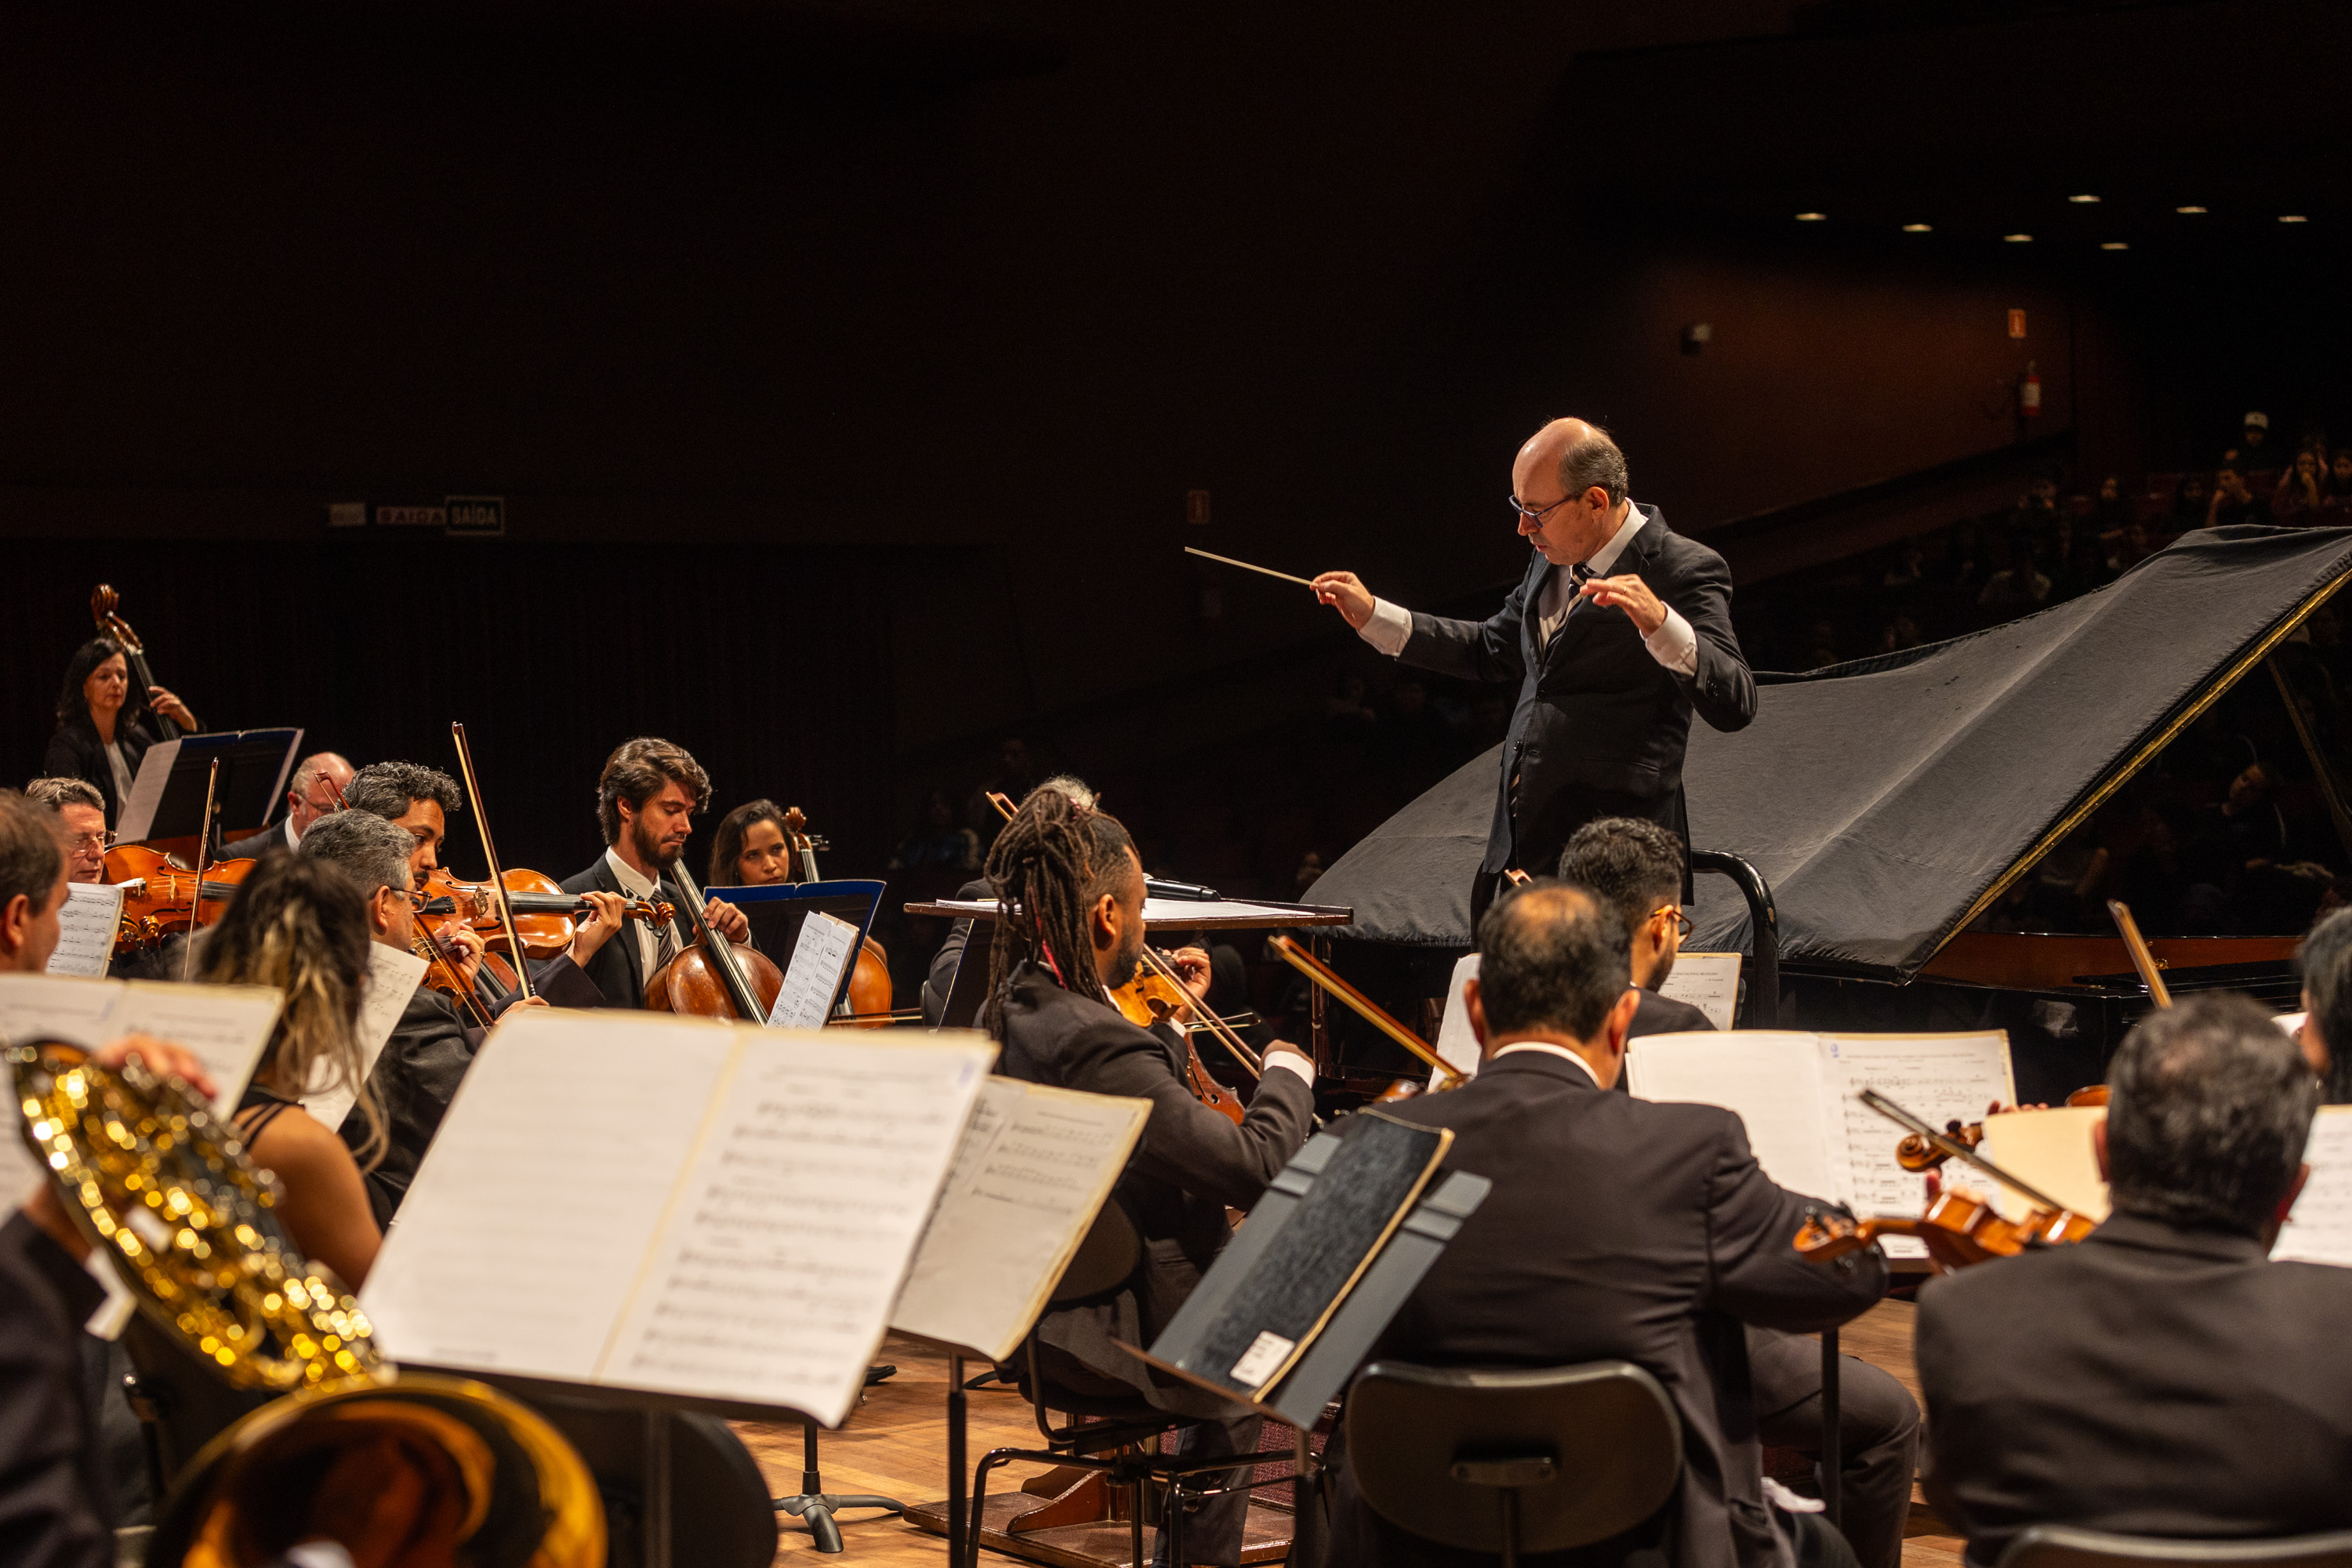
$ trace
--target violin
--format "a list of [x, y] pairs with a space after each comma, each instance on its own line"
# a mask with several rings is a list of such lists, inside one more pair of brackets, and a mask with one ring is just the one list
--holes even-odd
[[709, 924], [704, 913], [704, 897], [682, 862], [671, 869], [686, 897], [683, 910], [694, 930], [693, 939], [646, 983], [645, 1005], [648, 1010], [763, 1023], [782, 988], [782, 973], [774, 962], [752, 947], [736, 947]]
[[[1906, 1171], [1924, 1173], [1940, 1167], [1949, 1156], [1949, 1151], [1915, 1132], [1906, 1135], [1898, 1142], [1895, 1152], [1897, 1163]], [[1944, 1132], [1950, 1141], [1970, 1150], [1979, 1148], [1986, 1131], [1982, 1121], [1964, 1124], [1954, 1119], [1948, 1122]], [[2105, 1106], [2109, 1090], [2104, 1083], [2078, 1089], [2067, 1096], [2064, 1104], [2071, 1108]]]
[[124, 896], [118, 929], [117, 944], [125, 951], [150, 949], [167, 936], [216, 921], [257, 862], [247, 858], [210, 865], [200, 876], [175, 857], [143, 844], [117, 845], [106, 852], [103, 862], [105, 880], [122, 888]]
[[[136, 703], [145, 704], [148, 692], [158, 684], [145, 660], [143, 644], [130, 626], [117, 612], [121, 599], [110, 584], [100, 584], [91, 591], [90, 608], [99, 632], [113, 640], [122, 651]], [[150, 712], [158, 738], [164, 741], [179, 738], [182, 732], [173, 722], [151, 709]]]
[[[1128, 1020], [1145, 1029], [1170, 1021], [1186, 1007], [1204, 1010], [1170, 971], [1145, 965], [1127, 984], [1110, 994], [1114, 1003]], [[1209, 1073], [1192, 1038], [1192, 1029], [1177, 1025], [1184, 1033], [1186, 1055], [1184, 1076], [1187, 1087], [1202, 1104], [1238, 1125], [1246, 1114], [1239, 1099]]]
[[[593, 914], [586, 899], [562, 890], [559, 883], [542, 873], [524, 868], [508, 868], [501, 878], [526, 952], [531, 959], [545, 960], [568, 949], [576, 932], [576, 918]], [[497, 900], [485, 884], [461, 882], [438, 870], [428, 877], [418, 913], [423, 916], [455, 915], [463, 926], [483, 933], [493, 948], [505, 942]], [[667, 901], [635, 900], [625, 904], [623, 914], [628, 919], [667, 923], [675, 918], [675, 908]]]
[[[847, 1016], [841, 1020], [849, 1026], [866, 1028], [886, 1026], [898, 1018], [894, 1011], [895, 994], [885, 949], [871, 934], [864, 935], [846, 993]], [[782, 826], [801, 882], [823, 881], [814, 856], [818, 849], [830, 847], [826, 840], [808, 834], [805, 816], [796, 805], [786, 810]]]

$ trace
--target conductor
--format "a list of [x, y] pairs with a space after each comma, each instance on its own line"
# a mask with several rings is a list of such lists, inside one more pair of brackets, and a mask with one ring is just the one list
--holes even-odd
[[1481, 623], [1412, 612], [1373, 595], [1352, 572], [1323, 573], [1311, 584], [1369, 643], [1408, 664], [1481, 682], [1519, 681], [1519, 693], [1505, 744], [1494, 821], [1471, 900], [1474, 921], [1486, 910], [1507, 868], [1550, 869], [1577, 827], [1603, 816], [1651, 819], [1689, 841], [1681, 776], [1693, 711], [1718, 731], [1738, 731], [1755, 716], [1756, 688], [1729, 619], [1730, 574], [1718, 553], [1670, 530], [1658, 509], [1631, 500], [1624, 455], [1603, 428], [1566, 417], [1548, 423], [1521, 447], [1514, 462], [1511, 501], [1519, 531], [1537, 550], [1525, 576], [1496, 614]]

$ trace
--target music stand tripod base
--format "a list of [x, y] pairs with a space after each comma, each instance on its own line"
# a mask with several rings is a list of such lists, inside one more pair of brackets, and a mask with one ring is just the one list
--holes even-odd
[[814, 1422], [804, 1422], [804, 1460], [802, 1494], [773, 1500], [774, 1510], [802, 1521], [811, 1532], [816, 1552], [830, 1554], [842, 1553], [845, 1548], [834, 1514], [845, 1510], [872, 1509], [902, 1515], [906, 1505], [895, 1500], [873, 1495], [831, 1494], [824, 1491], [819, 1468], [819, 1429]]

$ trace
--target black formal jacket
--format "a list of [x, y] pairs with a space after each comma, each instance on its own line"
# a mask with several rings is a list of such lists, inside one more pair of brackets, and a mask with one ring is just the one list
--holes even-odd
[[[1738, 1115], [1717, 1107], [1644, 1101], [1601, 1090], [1580, 1065], [1544, 1051], [1520, 1051], [1490, 1059], [1467, 1086], [1383, 1108], [1400, 1120], [1455, 1131], [1447, 1166], [1490, 1177], [1495, 1188], [1440, 1257], [1376, 1347], [1376, 1355], [1427, 1364], [1487, 1368], [1546, 1367], [1621, 1357], [1645, 1368], [1662, 1383], [1682, 1418], [1685, 1468], [1656, 1541], [1670, 1568], [1788, 1568], [1791, 1553], [1767, 1510], [1743, 1323], [1803, 1332], [1843, 1323], [1878, 1300], [1887, 1279], [1885, 1259], [1873, 1250], [1843, 1268], [1805, 1263], [1791, 1247], [1810, 1199], [1774, 1185], [1757, 1163]], [[1343, 1466], [1337, 1485], [1331, 1561], [1368, 1568], [1493, 1562], [1410, 1538], [1371, 1512]], [[1632, 1555], [1637, 1542], [1622, 1539], [1580, 1553], [1579, 1563], [1605, 1564]], [[1525, 1558], [1530, 1568], [1559, 1557]]]
[[79, 1348], [83, 1323], [103, 1298], [103, 1289], [57, 1241], [19, 1211], [0, 1226], [0, 1562], [53, 1568], [110, 1568], [114, 1560], [111, 1501], [95, 1414], [89, 1404]]
[[[119, 825], [124, 802], [118, 798], [113, 773], [94, 724], [84, 715], [57, 728], [47, 742], [42, 776], [78, 778], [97, 787], [104, 798], [106, 821], [111, 827]], [[158, 739], [148, 714], [142, 710], [126, 721], [118, 718], [117, 736], [134, 780], [143, 756]]]
[[[633, 924], [604, 945], [586, 965], [587, 977], [596, 984], [607, 1006], [643, 1009], [646, 984], [651, 977], [643, 971]], [[591, 866], [562, 882], [562, 890], [575, 894], [592, 890], [626, 894], [602, 850]], [[660, 880], [661, 898], [674, 904], [680, 911], [675, 922], [680, 951], [693, 941], [693, 928], [685, 912], [687, 897], [667, 872]]]
[[[376, 1164], [362, 1173], [379, 1227], [390, 1225], [464, 1076], [479, 1048], [486, 1032], [468, 1024], [460, 1005], [446, 994], [419, 985], [369, 1074], [368, 1087], [383, 1108], [387, 1142]], [[532, 968], [533, 985], [551, 1006], [579, 1008], [604, 1005], [602, 992], [567, 953]], [[337, 1131], [357, 1156], [366, 1146], [368, 1128], [364, 1114], [356, 1105]], [[518, 992], [492, 1008], [493, 1018], [520, 999]]]
[[[1538, 649], [1535, 605], [1553, 568], [1538, 551], [1500, 610], [1483, 623], [1413, 614], [1412, 635], [1399, 655], [1403, 662], [1464, 679], [1520, 685], [1505, 745], [1496, 809], [1481, 873], [1492, 877], [1513, 866], [1549, 875], [1574, 829], [1601, 816], [1624, 816], [1657, 821], [1688, 841], [1681, 774], [1693, 712], [1719, 731], [1738, 731], [1755, 716], [1756, 689], [1731, 623], [1729, 571], [1717, 552], [1672, 531], [1655, 507], [1638, 506], [1647, 520], [1612, 565], [1612, 575], [1638, 574], [1653, 593], [1689, 621], [1696, 642], [1696, 676], [1687, 678], [1660, 666], [1624, 612], [1584, 603], [1570, 614], [1548, 649]], [[1516, 815], [1510, 784], [1519, 778]]]
[[1040, 1337], [1108, 1377], [1128, 1384], [1164, 1409], [1206, 1416], [1228, 1412], [1226, 1404], [1187, 1384], [1158, 1383], [1149, 1368], [1110, 1342], [1149, 1348], [1231, 1237], [1225, 1208], [1248, 1209], [1306, 1140], [1312, 1129], [1313, 1092], [1303, 1079], [1281, 1068], [1265, 1072], [1239, 1126], [1200, 1103], [1182, 1082], [1181, 1047], [1160, 1033], [1136, 1026], [1106, 1004], [1066, 991], [1043, 969], [1026, 964], [1010, 979], [998, 1071], [1015, 1079], [1088, 1092], [1149, 1099], [1153, 1105], [1136, 1153], [1114, 1192], [1138, 1223], [1148, 1251], [1139, 1287], [1104, 1305], [1047, 1315]]
[[[942, 1018], [952, 992], [954, 980], [974, 925], [972, 919], [959, 919], [952, 923], [948, 937], [931, 962], [920, 992], [920, 1005], [926, 1025], [936, 1028]], [[994, 887], [984, 878], [969, 882], [957, 890], [957, 900], [994, 900]]]
[[259, 858], [271, 848], [293, 848], [287, 841], [284, 817], [249, 837], [224, 844], [218, 858], [225, 860]]
[[1929, 1433], [1927, 1488], [1939, 1513], [1967, 1533], [1969, 1561], [1992, 1564], [2013, 1534], [2033, 1522], [2063, 1523], [2132, 1534], [2204, 1538], [2271, 1537], [2352, 1529], [2352, 1268], [2269, 1261], [2257, 1237], [2117, 1212], [2080, 1245], [2039, 1250], [1929, 1281], [1920, 1292], [1916, 1352]]

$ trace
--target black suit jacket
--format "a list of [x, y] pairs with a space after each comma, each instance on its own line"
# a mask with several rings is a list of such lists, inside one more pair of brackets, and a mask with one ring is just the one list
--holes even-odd
[[2017, 1531], [2041, 1521], [2137, 1534], [2210, 1538], [2275, 1537], [2352, 1528], [2352, 1268], [2269, 1261], [2253, 1236], [2180, 1227], [2142, 1215], [2116, 1213], [2082, 1244], [2032, 1252], [1929, 1281], [1920, 1292], [1916, 1349], [1931, 1444], [1926, 1485], [1938, 1512], [1968, 1534], [1969, 1560], [1990, 1564]]
[[[650, 976], [644, 972], [633, 925], [605, 943], [592, 958], [585, 972], [602, 994], [606, 1006], [643, 1009], [645, 987]], [[589, 868], [561, 882], [564, 892], [579, 893], [590, 890], [626, 893], [602, 851]], [[690, 923], [682, 912], [687, 907], [686, 894], [666, 872], [660, 882], [662, 899], [674, 904], [681, 912], [675, 921], [680, 951], [694, 940]]]
[[271, 848], [293, 848], [288, 844], [284, 818], [275, 824], [247, 838], [226, 843], [221, 848], [218, 858], [224, 860], [248, 858], [257, 859]]
[[[1656, 508], [1640, 506], [1646, 521], [1612, 566], [1611, 574], [1638, 574], [1654, 595], [1689, 621], [1696, 641], [1696, 675], [1688, 678], [1661, 667], [1625, 613], [1584, 603], [1572, 611], [1548, 649], [1538, 647], [1534, 608], [1553, 566], [1535, 552], [1526, 575], [1496, 615], [1482, 623], [1415, 614], [1402, 661], [1464, 679], [1519, 684], [1519, 694], [1504, 747], [1502, 773], [1483, 873], [1490, 878], [1513, 866], [1549, 875], [1574, 829], [1601, 816], [1620, 815], [1660, 822], [1688, 841], [1681, 774], [1693, 712], [1718, 730], [1737, 731], [1754, 718], [1757, 691], [1730, 620], [1730, 574], [1719, 554], [1671, 531]], [[1519, 778], [1516, 814], [1511, 781]]]
[[[1375, 1353], [1422, 1363], [1485, 1368], [1542, 1367], [1621, 1357], [1648, 1369], [1672, 1397], [1682, 1420], [1685, 1470], [1656, 1541], [1672, 1568], [1787, 1568], [1788, 1551], [1767, 1510], [1743, 1323], [1804, 1332], [1839, 1324], [1868, 1309], [1885, 1290], [1885, 1260], [1871, 1251], [1844, 1268], [1805, 1263], [1791, 1247], [1809, 1200], [1773, 1184], [1756, 1163], [1738, 1116], [1716, 1107], [1643, 1101], [1601, 1090], [1580, 1065], [1539, 1050], [1492, 1058], [1467, 1086], [1383, 1108], [1391, 1116], [1456, 1133], [1446, 1165], [1486, 1176], [1496, 1184], [1391, 1323]], [[1331, 1561], [1368, 1568], [1493, 1562], [1424, 1543], [1385, 1523], [1364, 1504], [1344, 1466], [1338, 1483]], [[1594, 1565], [1620, 1560], [1654, 1537], [1645, 1534], [1579, 1555]]]
[[1049, 1314], [1041, 1324], [1041, 1337], [1107, 1377], [1127, 1384], [1165, 1409], [1204, 1416], [1226, 1412], [1228, 1405], [1188, 1384], [1160, 1384], [1146, 1365], [1110, 1342], [1149, 1347], [1231, 1237], [1225, 1208], [1250, 1208], [1312, 1131], [1313, 1093], [1307, 1082], [1285, 1068], [1267, 1070], [1238, 1126], [1197, 1101], [1182, 1081], [1181, 1047], [1159, 1032], [1139, 1028], [1105, 1003], [1074, 994], [1036, 966], [1024, 966], [1011, 979], [1003, 1020], [1000, 1071], [1010, 1078], [1089, 1092], [1149, 1099], [1153, 1105], [1134, 1158], [1114, 1192], [1138, 1223], [1148, 1253], [1139, 1287], [1105, 1305]]
[[[947, 938], [932, 960], [920, 993], [920, 1004], [926, 1024], [936, 1028], [943, 1016], [974, 922], [968, 918], [953, 921]], [[995, 897], [992, 884], [983, 878], [964, 884], [954, 896], [958, 900], [992, 900]]]
[[110, 1500], [96, 1415], [89, 1404], [79, 1348], [83, 1323], [103, 1297], [103, 1289], [55, 1240], [20, 1212], [0, 1226], [0, 1561], [69, 1568], [110, 1568], [115, 1559]]
[[[94, 725], [84, 716], [59, 727], [51, 734], [45, 754], [43, 776], [78, 778], [97, 787], [104, 798], [106, 821], [110, 827], [119, 826], [124, 802], [118, 798], [113, 773]], [[117, 736], [134, 780], [144, 753], [156, 742], [156, 735], [143, 712], [127, 721], [118, 719]]]

